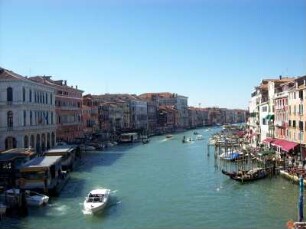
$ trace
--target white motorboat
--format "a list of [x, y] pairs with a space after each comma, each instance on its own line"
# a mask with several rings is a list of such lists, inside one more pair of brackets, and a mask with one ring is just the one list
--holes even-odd
[[[48, 203], [49, 199], [50, 198], [46, 195], [42, 194], [29, 190], [25, 190], [26, 201], [28, 206], [40, 206], [45, 205]], [[20, 195], [20, 189], [10, 189], [6, 191], [6, 195], [9, 197], [13, 197], [13, 199], [16, 195]]]
[[106, 189], [103, 188], [99, 189], [95, 189], [91, 191], [90, 192], [86, 198], [84, 202], [84, 208], [83, 213], [86, 214], [93, 214], [100, 211], [104, 209], [108, 202], [110, 193], [110, 189]]
[[27, 204], [29, 206], [38, 206], [47, 205], [47, 204], [49, 200], [49, 196], [32, 191], [28, 190], [25, 191]]
[[199, 134], [196, 136], [196, 140], [204, 140], [204, 139], [203, 135]]

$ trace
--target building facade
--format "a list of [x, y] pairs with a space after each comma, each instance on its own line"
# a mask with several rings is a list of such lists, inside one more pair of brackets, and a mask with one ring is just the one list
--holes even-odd
[[34, 82], [20, 75], [8, 70], [0, 68], [0, 150], [5, 150], [13, 148], [33, 148], [36, 152], [40, 153], [52, 147], [56, 144], [56, 124], [55, 120], [56, 116], [55, 109], [55, 90], [49, 86]]
[[74, 142], [78, 138], [84, 137], [82, 115], [82, 95], [83, 91], [78, 89], [76, 85], [75, 89], [73, 86], [67, 86], [67, 81], [61, 80], [51, 80], [51, 76], [39, 76], [35, 77], [30, 77], [29, 79], [36, 82], [52, 87], [55, 91], [56, 122], [57, 130], [56, 129], [57, 141]]

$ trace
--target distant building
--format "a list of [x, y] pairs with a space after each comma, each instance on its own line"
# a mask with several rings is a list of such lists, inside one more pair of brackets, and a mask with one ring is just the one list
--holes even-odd
[[156, 101], [158, 106], [174, 106], [178, 113], [178, 124], [176, 128], [180, 129], [181, 128], [187, 128], [189, 127], [188, 108], [188, 97], [179, 95], [174, 93], [164, 92], [166, 93], [147, 93], [139, 95], [140, 98], [149, 101]]

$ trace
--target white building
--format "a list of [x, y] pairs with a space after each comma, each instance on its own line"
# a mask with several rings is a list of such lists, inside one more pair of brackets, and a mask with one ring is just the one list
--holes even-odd
[[249, 116], [248, 120], [249, 132], [248, 134], [250, 145], [255, 148], [258, 143], [258, 136], [260, 135], [259, 116], [259, 110], [260, 96], [260, 92], [257, 88], [251, 95], [251, 99], [250, 99], [248, 108], [249, 110]]
[[32, 147], [39, 153], [55, 145], [56, 134], [55, 111], [55, 94], [54, 89], [45, 85], [33, 82], [24, 77], [6, 69], [0, 68], [0, 150], [4, 150], [14, 148], [25, 148]]

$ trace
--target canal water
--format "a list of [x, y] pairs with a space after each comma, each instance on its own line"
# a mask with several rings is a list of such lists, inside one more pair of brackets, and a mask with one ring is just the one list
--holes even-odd
[[[30, 208], [28, 217], [21, 219], [6, 218], [0, 222], [2, 228], [18, 228], [23, 229], [42, 228], [46, 229], [61, 228], [89, 229], [94, 228], [116, 229], [133, 228], [137, 229], [192, 228], [223, 228], [243, 229], [248, 228], [256, 229], [269, 228], [286, 228], [286, 222], [291, 219], [296, 221], [297, 215], [298, 186], [280, 177], [269, 178], [246, 184], [242, 184], [232, 180], [222, 174], [220, 164], [215, 161], [212, 148], [208, 157], [207, 143], [210, 136], [221, 128], [197, 129], [206, 139], [190, 143], [182, 144], [182, 136], [193, 137], [193, 130], [178, 134], [174, 134], [172, 139], [167, 139], [163, 136], [152, 137], [150, 144], [119, 145], [105, 151], [85, 153], [80, 166], [71, 173], [71, 179], [58, 198], [52, 198], [47, 206], [39, 208]], [[99, 187], [106, 187], [112, 190], [111, 198], [108, 206], [102, 213], [94, 216], [82, 215], [82, 205], [85, 197], [90, 190]]]

